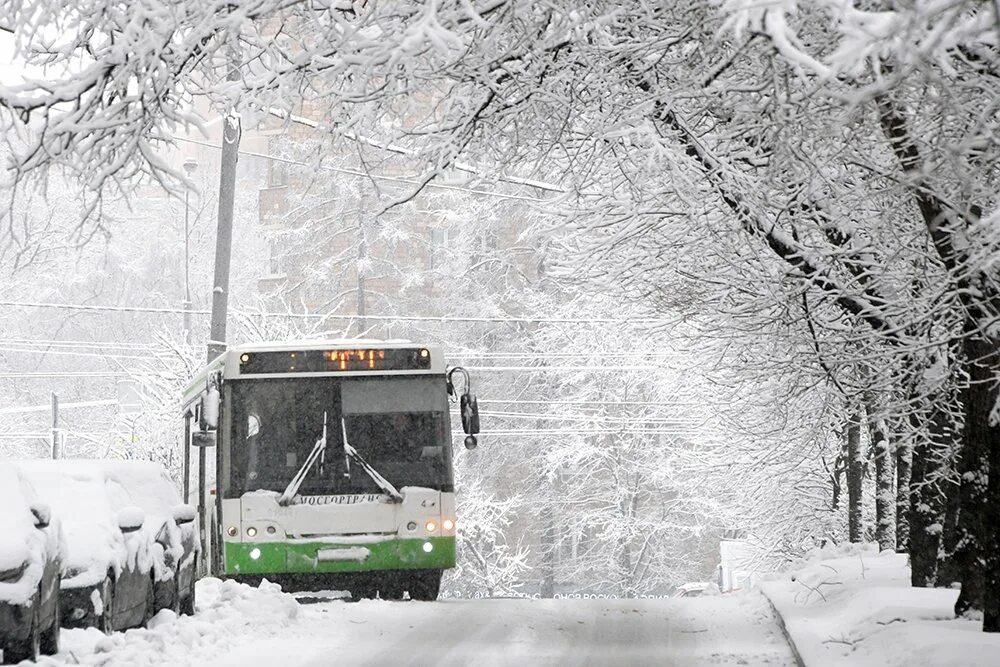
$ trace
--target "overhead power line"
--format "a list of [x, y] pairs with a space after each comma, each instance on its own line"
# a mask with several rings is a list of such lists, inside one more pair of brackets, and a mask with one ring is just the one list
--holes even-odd
[[79, 348], [93, 348], [97, 349], [116, 348], [127, 350], [154, 350], [166, 347], [163, 343], [133, 343], [114, 341], [89, 341], [19, 338], [0, 338], [0, 344], [13, 345], [28, 345], [50, 347]]
[[[95, 431], [77, 431], [66, 429], [59, 429], [59, 431], [71, 437], [75, 436], [87, 438], [95, 438], [111, 436], [116, 436], [126, 438], [130, 438], [133, 434], [128, 432], [110, 431], [103, 432]], [[51, 431], [47, 432], [2, 433], [0, 433], [0, 439], [47, 439], [51, 438]]]
[[[452, 315], [438, 316], [378, 315], [345, 315], [330, 313], [288, 313], [243, 311], [233, 310], [242, 314], [252, 316], [285, 317], [296, 319], [313, 319], [364, 320], [369, 321], [446, 323], [461, 322], [486, 323], [528, 323], [589, 324], [635, 324], [668, 325], [677, 323], [678, 319], [650, 318], [569, 318], [504, 316], [500, 317], [479, 317]], [[147, 307], [139, 306], [120, 306], [41, 302], [10, 301], [2, 300], [0, 305], [14, 307], [60, 309], [81, 311], [168, 314], [183, 314], [187, 312], [196, 315], [210, 315], [210, 310], [196, 310], [186, 311], [180, 308]]]
[[[59, 403], [59, 410], [69, 409], [117, 405], [119, 401], [113, 398], [108, 400], [103, 400], [79, 402]], [[17, 414], [39, 412], [48, 412], [52, 410], [51, 404], [46, 405], [0, 409], [0, 414]]]
[[479, 398], [478, 403], [519, 404], [542, 405], [590, 405], [605, 406], [610, 405], [675, 407], [688, 406], [698, 406], [703, 404], [695, 401], [668, 401], [656, 402], [628, 401], [617, 401], [597, 400], [593, 401], [583, 400], [540, 400]]
[[128, 377], [128, 374], [123, 372], [75, 372], [64, 371], [60, 372], [0, 372], [0, 378], [11, 379], [24, 378], [28, 379], [45, 378], [97, 378]]
[[[542, 204], [549, 203], [546, 199], [524, 195], [511, 194], [432, 182], [423, 186], [428, 188], [464, 192], [477, 195], [506, 199], [525, 201]], [[400, 183], [415, 186], [424, 185], [419, 180], [379, 174], [374, 174], [361, 170], [336, 167], [329, 165], [319, 165], [320, 169], [369, 179]], [[315, 169], [317, 164], [253, 151], [239, 150], [239, 155], [258, 158]], [[177, 140], [210, 148], [221, 150], [220, 146], [212, 143], [189, 138], [177, 137]]]
[[[398, 145], [384, 142], [351, 132], [347, 132], [343, 135], [354, 141], [361, 143], [389, 152], [413, 158], [418, 156], [417, 151]], [[493, 178], [496, 180], [520, 186], [525, 186], [559, 194], [567, 194], [566, 190], [560, 186], [542, 181], [514, 176], [501, 175]], [[269, 108], [269, 113], [283, 120], [287, 120], [319, 130], [324, 130], [321, 124], [313, 120], [293, 114], [289, 114], [279, 109]], [[454, 169], [475, 175], [481, 178], [486, 176], [478, 169], [465, 163], [456, 161], [451, 164]]]
[[11, 352], [17, 352], [33, 354], [69, 356], [95, 358], [124, 359], [143, 360], [154, 359], [162, 355], [151, 354], [143, 356], [118, 354], [114, 353], [84, 352], [73, 349], [69, 350], [65, 349], [51, 349], [37, 348], [15, 347], [0, 347], [0, 351]]
[[134, 306], [120, 306], [64, 303], [46, 302], [0, 301], [0, 305], [15, 307], [70, 310], [81, 311], [106, 312], [148, 313], [163, 314], [181, 314], [188, 312], [199, 315], [210, 315], [210, 310], [194, 310], [188, 311], [178, 308], [169, 308]]
[[[11, 351], [33, 351], [55, 353], [55, 350], [63, 348], [74, 351], [111, 349], [117, 352], [160, 352], [171, 349], [169, 345], [162, 343], [151, 344], [139, 343], [130, 344], [111, 341], [63, 341], [39, 339], [0, 339], [0, 346], [6, 345], [17, 346]], [[448, 353], [449, 360], [462, 359], [526, 359], [530, 360], [543, 359], [644, 359], [676, 356], [675, 352], [611, 352], [599, 351], [557, 352], [532, 351], [528, 352], [498, 352]], [[101, 353], [96, 356], [116, 356], [116, 354]], [[148, 358], [144, 356], [130, 358]]]
[[[643, 425], [655, 428], [670, 426], [684, 426], [701, 425], [704, 421], [686, 417], [676, 418], [638, 416], [627, 418], [602, 415], [584, 415], [578, 414], [574, 415], [566, 414], [562, 415], [534, 413], [506, 413], [498, 412], [482, 411], [480, 416], [501, 419], [521, 419], [545, 421], [583, 422], [592, 423], [614, 423]], [[459, 411], [454, 411], [456, 415]]]
[[670, 370], [664, 367], [653, 365], [633, 365], [575, 366], [571, 365], [555, 366], [538, 365], [534, 366], [478, 366], [469, 365], [465, 366], [468, 371], [484, 372], [534, 372], [557, 371], [595, 372], [606, 371], [637, 371]]
[[548, 352], [540, 351], [518, 352], [492, 352], [470, 353], [457, 352], [448, 354], [451, 359], [520, 359], [527, 358], [531, 359], [540, 358], [548, 359], [579, 358], [634, 358], [667, 357], [675, 356], [676, 352], [643, 352], [639, 351], [623, 352], [608, 352], [596, 350], [592, 351], [568, 352]]
[[670, 435], [674, 436], [691, 435], [690, 432], [672, 430], [649, 430], [608, 428], [588, 429], [541, 429], [517, 429], [480, 431], [477, 435], [484, 437], [488, 436], [517, 435], [555, 436], [564, 435], [618, 435], [624, 433], [643, 435]]

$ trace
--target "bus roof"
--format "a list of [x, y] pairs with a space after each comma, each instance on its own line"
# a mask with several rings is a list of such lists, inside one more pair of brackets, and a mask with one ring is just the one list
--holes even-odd
[[429, 368], [418, 370], [373, 370], [331, 371], [320, 372], [254, 373], [253, 377], [304, 377], [387, 375], [444, 374], [446, 370], [442, 351], [439, 346], [418, 344], [404, 339], [385, 340], [362, 338], [354, 339], [298, 340], [249, 343], [231, 347], [203, 367], [184, 390], [181, 409], [186, 410], [197, 398], [205, 388], [208, 377], [213, 373], [221, 371], [224, 380], [239, 378], [245, 375], [240, 373], [240, 359], [242, 355], [266, 352], [288, 352], [316, 350], [328, 351], [359, 350], [383, 350], [416, 348], [429, 350], [430, 356]]

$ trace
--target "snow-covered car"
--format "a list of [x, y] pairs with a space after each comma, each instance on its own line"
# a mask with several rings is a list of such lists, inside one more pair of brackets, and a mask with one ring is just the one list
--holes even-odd
[[156, 534], [153, 561], [155, 585], [155, 610], [170, 609], [177, 613], [194, 614], [195, 590], [199, 544], [195, 520], [197, 511], [192, 505], [183, 504], [177, 488], [165, 469], [158, 463], [144, 461], [101, 461], [100, 465], [110, 477], [124, 486], [137, 506], [144, 511], [148, 530]]
[[4, 664], [36, 659], [40, 653], [58, 653], [60, 625], [60, 579], [64, 546], [59, 521], [53, 518], [49, 507], [37, 497], [35, 491], [16, 467], [8, 462], [0, 462], [0, 650]]
[[98, 461], [68, 460], [35, 460], [21, 462], [20, 466], [41, 497], [61, 519], [67, 547], [60, 593], [62, 623], [69, 626], [96, 626], [105, 633], [142, 625], [155, 614], [156, 555], [163, 551], [156, 543], [157, 525], [147, 522], [143, 511], [132, 498], [125, 486]]

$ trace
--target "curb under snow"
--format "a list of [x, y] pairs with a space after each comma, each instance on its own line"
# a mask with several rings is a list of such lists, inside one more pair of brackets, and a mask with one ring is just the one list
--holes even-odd
[[794, 657], [797, 667], [806, 667], [804, 660], [803, 660], [794, 640], [788, 630], [783, 616], [771, 598], [765, 591], [763, 585], [759, 589], [761, 594], [768, 603], [777, 621], [777, 623]]

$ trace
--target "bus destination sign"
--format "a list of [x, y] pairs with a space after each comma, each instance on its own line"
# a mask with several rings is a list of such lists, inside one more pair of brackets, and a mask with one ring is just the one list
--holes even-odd
[[429, 369], [431, 364], [430, 353], [426, 348], [399, 348], [395, 349], [352, 349], [245, 352], [240, 355], [240, 374], [267, 374], [372, 371], [423, 370]]

